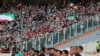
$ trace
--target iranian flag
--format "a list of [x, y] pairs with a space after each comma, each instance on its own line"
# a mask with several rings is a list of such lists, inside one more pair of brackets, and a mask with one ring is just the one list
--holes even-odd
[[0, 14], [0, 22], [7, 22], [15, 20], [14, 19], [14, 14]]

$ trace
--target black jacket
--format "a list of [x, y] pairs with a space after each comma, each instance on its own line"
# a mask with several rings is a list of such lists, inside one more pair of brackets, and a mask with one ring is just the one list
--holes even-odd
[[78, 53], [76, 54], [74, 55], [76, 56], [82, 56]]

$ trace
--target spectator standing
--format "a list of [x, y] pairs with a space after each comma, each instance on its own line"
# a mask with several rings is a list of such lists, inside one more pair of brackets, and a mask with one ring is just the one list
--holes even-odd
[[45, 48], [45, 56], [50, 56], [48, 48]]
[[29, 56], [28, 53], [28, 51], [27, 50], [23, 50], [23, 56]]
[[96, 45], [96, 49], [99, 54], [100, 51], [100, 41], [97, 41]]
[[70, 56], [81, 56], [81, 55], [78, 50], [80, 48], [77, 46], [72, 46], [70, 50]]
[[50, 56], [55, 56], [56, 53], [55, 48], [49, 48], [49, 50]]
[[79, 46], [79, 49], [78, 49], [81, 56], [85, 56], [83, 53], [84, 48], [82, 47], [84, 46]]
[[15, 56], [23, 56], [22, 53], [18, 47], [16, 50], [16, 52]]

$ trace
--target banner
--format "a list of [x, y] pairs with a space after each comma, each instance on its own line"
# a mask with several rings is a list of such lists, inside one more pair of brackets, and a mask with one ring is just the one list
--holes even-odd
[[0, 22], [11, 21], [13, 21], [15, 17], [14, 14], [0, 14]]

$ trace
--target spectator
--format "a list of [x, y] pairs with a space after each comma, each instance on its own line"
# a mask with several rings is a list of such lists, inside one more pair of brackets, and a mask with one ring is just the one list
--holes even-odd
[[68, 50], [63, 50], [62, 52], [62, 56], [68, 56], [69, 53]]
[[29, 56], [28, 53], [28, 51], [27, 50], [23, 50], [23, 56]]
[[79, 46], [79, 52], [81, 56], [85, 56], [83, 53], [84, 48], [82, 47], [84, 46]]
[[36, 54], [34, 48], [31, 48], [29, 51], [29, 56], [35, 56]]
[[12, 51], [12, 55], [10, 56], [15, 56], [16, 52], [16, 48], [13, 48]]
[[22, 53], [18, 47], [16, 50], [16, 52], [15, 56], [23, 56]]
[[49, 48], [49, 50], [50, 56], [54, 56], [56, 53], [56, 49], [54, 48]]
[[62, 51], [58, 50], [56, 50], [56, 52], [55, 56], [61, 56], [62, 55]]
[[49, 51], [49, 49], [47, 48], [45, 48], [45, 52], [44, 56], [50, 56]]
[[78, 48], [80, 47], [77, 46], [72, 46], [70, 50], [70, 56], [81, 56], [79, 52], [78, 53]]
[[99, 54], [100, 50], [100, 41], [97, 41], [96, 48], [96, 49]]

